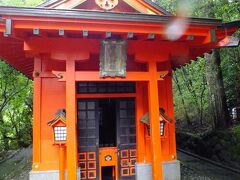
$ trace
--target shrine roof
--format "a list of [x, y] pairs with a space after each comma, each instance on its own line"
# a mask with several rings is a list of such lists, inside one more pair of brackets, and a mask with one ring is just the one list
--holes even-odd
[[[176, 16], [168, 15], [163, 15], [165, 16], [159, 15], [145, 14], [133, 13], [119, 12], [88, 10], [65, 9], [60, 9], [40, 8], [38, 7], [34, 8], [6, 6], [0, 6], [0, 19], [1, 21], [1, 16], [9, 16], [32, 17], [55, 18], [78, 19], [102, 20], [125, 21], [136, 22], [163, 23], [170, 23], [168, 22], [172, 20], [177, 17]], [[194, 25], [199, 25], [220, 26], [218, 27], [224, 26], [225, 23], [221, 22], [223, 21], [219, 19], [204, 18], [200, 18], [188, 17], [188, 23]]]
[[[33, 66], [33, 58], [25, 54], [24, 47], [25, 41], [34, 36], [33, 31], [37, 27], [42, 33], [44, 30], [44, 34], [39, 36], [39, 38], [48, 38], [49, 34], [55, 33], [53, 37], [59, 36], [58, 31], [64, 29], [69, 35], [64, 36], [65, 39], [69, 37], [73, 40], [71, 33], [75, 34], [85, 30], [96, 33], [110, 32], [125, 35], [132, 32], [137, 37], [135, 40], [141, 39], [149, 42], [147, 38], [149, 34], [154, 34], [152, 41], [167, 42], [174, 44], [179, 43], [179, 46], [186, 45], [189, 49], [189, 53], [186, 57], [181, 57], [181, 54], [172, 54], [172, 68], [177, 68], [187, 63], [191, 60], [216, 47], [219, 47], [218, 43], [228, 36], [235, 32], [240, 27], [240, 21], [225, 23], [217, 19], [195, 18], [191, 17], [187, 18], [188, 27], [181, 37], [178, 40], [172, 41], [165, 38], [166, 33], [165, 30], [170, 23], [179, 18], [171, 15], [153, 14], [148, 14], [133, 12], [122, 12], [75, 9], [57, 9], [42, 7], [31, 8], [21, 7], [0, 6], [0, 57], [15, 68], [30, 78], [32, 78]], [[100, 36], [100, 40], [105, 38]], [[143, 35], [146, 39], [142, 39]]]

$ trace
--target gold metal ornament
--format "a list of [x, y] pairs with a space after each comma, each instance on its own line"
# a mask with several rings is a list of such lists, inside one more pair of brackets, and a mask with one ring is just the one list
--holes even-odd
[[107, 10], [111, 10], [112, 9], [118, 5], [118, 0], [95, 0], [96, 4], [103, 9]]

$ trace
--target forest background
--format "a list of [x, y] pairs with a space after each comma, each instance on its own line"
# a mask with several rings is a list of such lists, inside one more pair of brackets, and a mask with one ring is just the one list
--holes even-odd
[[[174, 70], [173, 75], [173, 87], [174, 101], [175, 117], [177, 125], [178, 141], [181, 147], [192, 150], [197, 153], [214, 159], [213, 155], [216, 148], [214, 144], [221, 145], [222, 151], [217, 159], [229, 161], [234, 160], [240, 161], [240, 126], [237, 122], [233, 122], [231, 116], [232, 107], [240, 107], [240, 47], [236, 48], [224, 48], [220, 50], [214, 50], [211, 55], [207, 54], [178, 69]], [[16, 149], [29, 146], [32, 142], [32, 81], [28, 79], [23, 75], [4, 62], [0, 60], [0, 155], [11, 149]], [[186, 1], [176, 0], [155, 0], [154, 2], [160, 5], [170, 12], [175, 15], [184, 11], [186, 16], [214, 18], [222, 19], [226, 22], [234, 21], [240, 19], [240, 4], [239, 0], [190, 0]], [[45, 0], [0, 0], [0, 5], [27, 6], [36, 6]], [[199, 147], [203, 145], [213, 149], [203, 153]], [[239, 30], [234, 34], [235, 38], [240, 36]], [[225, 154], [229, 155], [228, 159], [220, 158]], [[225, 141], [219, 141], [224, 137]], [[225, 146], [228, 146], [227, 150]]]

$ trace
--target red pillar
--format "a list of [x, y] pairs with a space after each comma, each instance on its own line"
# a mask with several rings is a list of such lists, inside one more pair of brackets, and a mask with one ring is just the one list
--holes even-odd
[[67, 137], [66, 147], [67, 149], [67, 175], [69, 180], [76, 180], [77, 178], [77, 141], [76, 120], [76, 99], [75, 78], [75, 62], [73, 58], [68, 58], [66, 62], [66, 117]]
[[149, 74], [150, 72], [152, 78], [149, 80], [148, 89], [149, 108], [150, 124], [151, 145], [152, 161], [152, 173], [153, 180], [161, 180], [162, 178], [162, 157], [161, 159], [162, 154], [161, 150], [160, 133], [159, 109], [158, 92], [157, 70], [157, 65], [156, 61], [150, 61], [149, 64]]
[[144, 128], [144, 124], [140, 122], [140, 118], [145, 114], [143, 104], [144, 104], [143, 99], [143, 86], [142, 82], [137, 82], [136, 85], [136, 139], [137, 161], [139, 163], [144, 163], [146, 159], [145, 158], [145, 145]]
[[[164, 79], [166, 79], [167, 91], [167, 99], [168, 113], [171, 119], [173, 119], [173, 121], [170, 125], [169, 123], [169, 132], [170, 130], [169, 137], [169, 142], [170, 140], [169, 146], [170, 152], [172, 156], [172, 160], [177, 159], [176, 154], [177, 156], [176, 149], [176, 135], [175, 128], [174, 111], [173, 97], [172, 86], [172, 76], [168, 76]], [[171, 72], [170, 74], [172, 74]]]
[[42, 80], [40, 74], [42, 70], [42, 60], [40, 56], [38, 56], [34, 58], [34, 69], [33, 76], [34, 80], [33, 85], [34, 90], [33, 91], [33, 165], [32, 169], [34, 170], [38, 170], [40, 162], [41, 162], [41, 123], [41, 98]]
[[64, 158], [65, 144], [60, 144], [59, 147], [59, 178], [60, 180], [64, 180], [65, 178], [64, 161], [65, 163]]

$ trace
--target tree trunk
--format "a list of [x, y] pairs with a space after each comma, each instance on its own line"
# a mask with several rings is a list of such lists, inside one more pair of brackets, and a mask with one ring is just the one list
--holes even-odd
[[191, 124], [191, 122], [187, 112], [187, 108], [185, 102], [182, 91], [179, 84], [178, 78], [176, 72], [173, 77], [173, 81], [174, 80], [177, 87], [180, 95], [181, 97], [182, 104], [184, 109], [185, 119], [186, 117], [187, 125], [190, 126]]
[[[191, 78], [190, 79], [189, 74], [184, 67], [182, 68], [181, 69], [181, 73], [185, 84], [188, 90], [191, 95], [195, 105], [193, 108], [195, 108], [197, 110], [197, 114], [200, 115], [201, 112], [199, 102], [198, 104], [198, 99], [197, 94], [194, 87], [193, 88], [193, 84]], [[197, 118], [200, 122], [201, 126], [202, 124], [201, 117], [196, 116], [198, 117]]]
[[203, 82], [202, 87], [203, 85], [200, 98], [200, 124], [203, 125], [203, 103], [204, 93], [206, 89], [206, 79], [207, 78], [203, 77], [203, 81], [202, 84]]
[[205, 54], [206, 64], [206, 78], [208, 86], [209, 92], [210, 112], [212, 116], [213, 123], [214, 127], [219, 129], [223, 128], [227, 128], [230, 124], [230, 119], [229, 115], [226, 101], [226, 97], [224, 89], [223, 80], [220, 62], [220, 55], [219, 50], [215, 49], [214, 49], [212, 53], [213, 54]]

